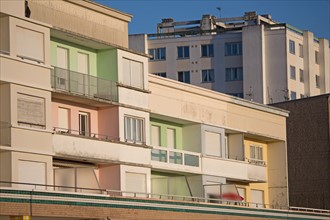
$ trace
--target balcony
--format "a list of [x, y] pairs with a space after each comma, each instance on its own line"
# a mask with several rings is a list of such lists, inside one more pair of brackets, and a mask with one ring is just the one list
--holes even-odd
[[250, 161], [246, 161], [234, 160], [223, 158], [211, 156], [203, 156], [202, 160], [203, 166], [203, 173], [210, 175], [222, 176], [231, 179], [242, 180], [250, 182], [265, 182], [267, 179], [266, 172], [267, 168], [264, 162], [253, 163]]
[[201, 158], [199, 153], [197, 153], [186, 151], [175, 149], [170, 149], [163, 147], [153, 147], [151, 154], [151, 158], [152, 162], [151, 162], [154, 168], [185, 171], [190, 172], [200, 172], [201, 170]]
[[69, 93], [69, 94], [96, 100], [103, 101], [118, 102], [118, 92], [117, 83], [112, 81], [89, 75], [57, 67], [53, 67], [51, 74], [51, 82], [52, 88], [58, 92], [63, 93]]
[[89, 133], [69, 129], [55, 128], [53, 130], [53, 150], [56, 156], [57, 155], [74, 158], [75, 158], [104, 161], [109, 163], [114, 162], [134, 163], [135, 164], [150, 165], [150, 148], [145, 146], [137, 146], [133, 144], [129, 144], [120, 142], [118, 137], [114, 137], [110, 135], [104, 134]]

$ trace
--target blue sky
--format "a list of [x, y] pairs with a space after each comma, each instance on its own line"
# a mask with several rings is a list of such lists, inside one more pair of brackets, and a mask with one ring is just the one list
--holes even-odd
[[[120, 11], [133, 15], [132, 21], [129, 25], [129, 34], [148, 33], [155, 33], [157, 24], [160, 23], [162, 18], [174, 18], [175, 21], [196, 20], [200, 20], [203, 14], [211, 14], [217, 17], [230, 17], [241, 16], [248, 11], [257, 11], [258, 14], [271, 14], [273, 20], [283, 23], [288, 23], [302, 30], [308, 30], [314, 32], [315, 36], [330, 39], [330, 0], [256, 0], [252, 1], [248, 0], [170, 0], [163, 1], [151, 0], [94, 0], [97, 2]], [[215, 8], [221, 7], [221, 13]]]

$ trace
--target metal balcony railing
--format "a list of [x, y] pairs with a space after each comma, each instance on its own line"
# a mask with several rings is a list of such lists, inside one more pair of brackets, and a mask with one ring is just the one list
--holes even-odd
[[65, 69], [57, 67], [53, 67], [51, 74], [51, 84], [53, 89], [60, 91], [68, 92], [73, 94], [85, 96], [90, 98], [94, 98], [104, 100], [118, 102], [118, 92], [117, 83], [112, 81], [93, 76]]
[[115, 141], [119, 141], [120, 139], [121, 138], [117, 137], [107, 134], [94, 133], [94, 132], [83, 131], [75, 130], [71, 129], [54, 127], [53, 129], [53, 133], [58, 134], [74, 136], [78, 136], [88, 138], [95, 139], [103, 141], [107, 141], [111, 142]]
[[174, 149], [170, 149], [163, 147], [153, 147], [151, 154], [151, 158], [153, 161], [157, 161], [167, 163], [177, 164], [182, 165], [196, 167], [200, 167], [200, 155], [201, 154], [192, 152]]

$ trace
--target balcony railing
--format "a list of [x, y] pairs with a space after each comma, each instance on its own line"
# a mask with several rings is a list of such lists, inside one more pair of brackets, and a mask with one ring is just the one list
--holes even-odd
[[75, 130], [71, 129], [54, 127], [53, 129], [53, 133], [65, 135], [76, 136], [95, 139], [104, 141], [108, 141], [112, 142], [114, 141], [118, 141], [121, 139], [118, 137], [113, 136], [106, 134], [102, 134], [91, 132]]
[[200, 167], [200, 154], [198, 153], [191, 152], [180, 150], [174, 149], [170, 149], [163, 147], [153, 147], [151, 154], [151, 158], [153, 161], [157, 161], [167, 163], [177, 164], [182, 165], [196, 167]]
[[62, 91], [67, 92], [78, 95], [87, 96], [85, 97], [93, 98], [110, 101], [118, 101], [118, 94], [117, 83], [112, 81], [89, 75], [57, 67], [53, 67], [51, 74], [51, 80], [52, 88], [58, 91]]

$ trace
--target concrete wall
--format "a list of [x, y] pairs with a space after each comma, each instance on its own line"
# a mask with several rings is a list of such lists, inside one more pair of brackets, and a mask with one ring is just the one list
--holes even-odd
[[128, 48], [128, 23], [131, 19], [130, 15], [114, 10], [93, 2], [84, 0], [82, 1], [67, 0], [59, 1], [49, 1], [29, 0], [29, 4], [31, 11], [31, 18], [40, 21], [53, 25], [55, 27], [60, 28], [86, 36], [111, 43], [123, 47]]

